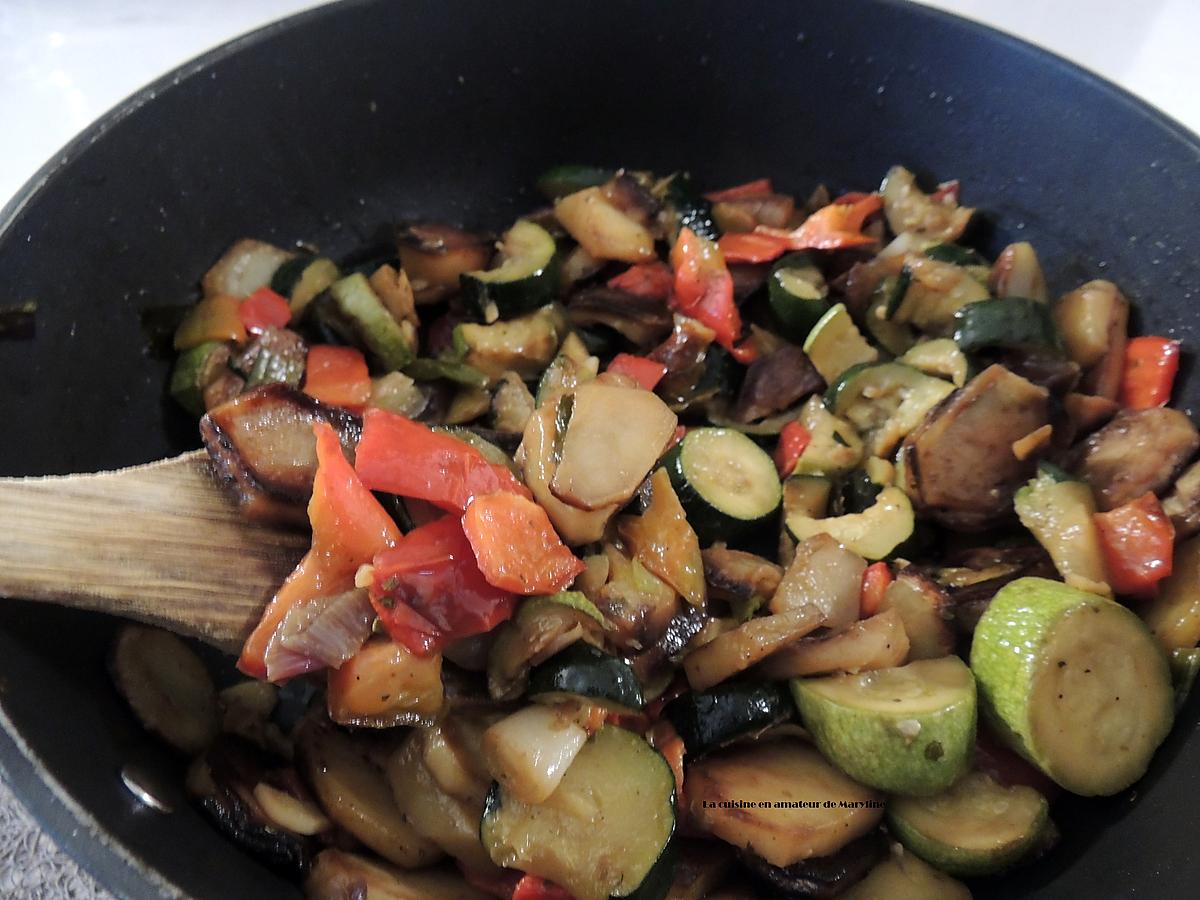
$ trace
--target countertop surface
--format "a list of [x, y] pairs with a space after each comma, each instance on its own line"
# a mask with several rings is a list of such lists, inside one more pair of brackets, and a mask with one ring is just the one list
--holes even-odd
[[[0, 205], [79, 130], [148, 81], [225, 40], [314, 4], [292, 0], [207, 0], [197, 3], [164, 3], [159, 0], [0, 0], [0, 120], [6, 123], [6, 137], [0, 144]], [[1052, 0], [930, 0], [928, 5], [973, 18], [1040, 44], [1106, 77], [1156, 105], [1194, 131], [1200, 132], [1200, 54], [1194, 51], [1195, 35], [1200, 32], [1199, 0]], [[42, 834], [0, 782], [0, 896], [29, 898], [108, 897]]]

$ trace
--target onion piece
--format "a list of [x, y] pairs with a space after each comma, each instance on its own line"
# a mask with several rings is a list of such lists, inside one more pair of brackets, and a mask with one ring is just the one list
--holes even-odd
[[822, 625], [822, 612], [816, 604], [808, 604], [776, 615], [754, 618], [739, 627], [723, 633], [686, 656], [683, 661], [683, 667], [692, 690], [703, 691], [749, 668], [781, 648], [798, 640]]
[[799, 544], [794, 557], [771, 600], [771, 612], [779, 613], [815, 605], [821, 612], [823, 626], [836, 630], [844, 628], [859, 619], [862, 576], [866, 566], [865, 561], [856, 554], [844, 548], [832, 537], [826, 534], [817, 534]]
[[277, 629], [266, 654], [267, 675], [270, 681], [279, 681], [323, 667], [337, 668], [359, 651], [371, 633], [375, 615], [366, 590], [357, 589], [336, 595], [314, 598], [289, 610]]
[[521, 710], [492, 725], [483, 735], [484, 759], [493, 777], [520, 802], [535, 804], [544, 802], [559, 784], [571, 763], [587, 740], [587, 731], [552, 707], [536, 705]]

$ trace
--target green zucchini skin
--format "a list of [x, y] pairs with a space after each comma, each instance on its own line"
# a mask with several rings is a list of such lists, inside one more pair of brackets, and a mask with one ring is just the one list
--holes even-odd
[[689, 692], [681, 695], [666, 706], [662, 714], [672, 723], [688, 751], [689, 756], [699, 756], [717, 749], [742, 735], [754, 733], [792, 718], [795, 713], [794, 703], [786, 687], [774, 682], [730, 681], [703, 692]]
[[686, 227], [699, 236], [715, 241], [721, 237], [721, 231], [713, 216], [711, 202], [701, 196], [695, 189], [687, 172], [680, 172], [670, 179], [663, 198], [675, 221], [672, 240], [682, 228]]
[[[774, 520], [782, 499], [782, 488], [775, 473], [774, 465], [765, 451], [746, 436], [728, 429], [698, 428], [693, 430], [664, 457], [663, 462], [689, 521], [704, 546], [719, 540], [729, 540], [751, 534]], [[760, 468], [764, 479], [769, 475], [774, 479], [775, 505], [750, 518], [741, 518], [721, 510], [707, 497], [688, 474], [684, 456], [701, 438], [702, 433], [723, 431], [738, 437], [730, 439], [730, 445], [747, 454], [753, 454], [754, 463]]]
[[[537, 246], [520, 258], [524, 264], [518, 276], [504, 271], [504, 277], [496, 277], [496, 269], [480, 272], [467, 272], [460, 275], [461, 299], [470, 312], [488, 322], [520, 315], [533, 311], [555, 300], [559, 287], [560, 256], [552, 236], [539, 226], [520, 219], [505, 235], [505, 246], [512, 234], [531, 235]], [[512, 264], [511, 260], [499, 269]]]
[[332, 336], [338, 340], [325, 342], [345, 343], [362, 348], [377, 370], [385, 372], [405, 369], [414, 359], [413, 351], [398, 324], [378, 298], [362, 273], [354, 273], [339, 280], [317, 296], [306, 308], [307, 319], [315, 326], [319, 337]]
[[641, 684], [628, 663], [618, 657], [606, 653], [583, 641], [577, 641], [530, 671], [527, 695], [532, 698], [542, 695], [569, 694], [583, 697], [606, 706], [627, 710], [641, 710], [644, 706], [644, 696]]
[[1048, 305], [1032, 299], [1010, 297], [1006, 298], [982, 300], [967, 304], [955, 313], [953, 339], [964, 352], [976, 352], [987, 349], [1019, 349], [1040, 348], [1061, 352], [1061, 339]]
[[924, 251], [927, 258], [960, 266], [990, 266], [987, 260], [973, 249], [952, 243], [940, 243], [929, 247]]
[[218, 374], [221, 367], [226, 366], [230, 358], [229, 344], [211, 340], [181, 353], [176, 359], [169, 386], [169, 393], [184, 409], [196, 416], [202, 416], [206, 412], [203, 397], [204, 390]]
[[542, 174], [536, 181], [536, 187], [546, 199], [552, 202], [560, 198], [587, 188], [605, 184], [616, 175], [615, 170], [599, 167], [584, 165], [565, 164], [553, 167]]
[[[829, 307], [827, 286], [811, 255], [804, 252], [789, 253], [775, 263], [767, 280], [768, 302], [786, 335], [796, 341], [802, 341]], [[789, 290], [787, 278], [780, 274], [789, 270], [799, 270], [806, 273], [805, 279], [813, 288], [811, 297], [800, 296]]]

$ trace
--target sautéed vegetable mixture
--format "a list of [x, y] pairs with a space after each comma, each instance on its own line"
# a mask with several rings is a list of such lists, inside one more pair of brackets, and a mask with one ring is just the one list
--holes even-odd
[[[302, 881], [311, 898], [501, 898], [515, 900], [970, 897], [965, 884], [1053, 852], [1058, 797], [1116, 795], [1141, 778], [1200, 667], [1200, 473], [1198, 429], [1169, 403], [1181, 348], [1166, 337], [1128, 335], [1130, 304], [1115, 283], [1097, 279], [1052, 299], [1033, 246], [1016, 242], [990, 261], [964, 242], [975, 210], [961, 204], [958, 181], [924, 192], [907, 169], [894, 167], [876, 192], [794, 198], [762, 180], [704, 194], [685, 176], [564, 165], [537, 181], [547, 202], [495, 236], [428, 221], [398, 228], [395, 241], [342, 260], [241, 239], [203, 277], [203, 297], [179, 324], [170, 394], [195, 417], [214, 463], [248, 515], [311, 527], [312, 547], [267, 606], [237, 662], [249, 679], [217, 693], [202, 663], [174, 636], [133, 625], [123, 630], [113, 656], [116, 682], [146, 726], [192, 758], [188, 789], [219, 829], [265, 863]], [[307, 702], [291, 722], [277, 712], [282, 683]]]

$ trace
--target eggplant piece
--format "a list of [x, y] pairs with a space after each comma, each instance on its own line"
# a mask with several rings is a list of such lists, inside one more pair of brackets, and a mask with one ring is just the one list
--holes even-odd
[[667, 366], [667, 372], [655, 390], [678, 412], [686, 407], [696, 396], [698, 387], [705, 376], [707, 368], [707, 354], [713, 343], [715, 335], [713, 331], [697, 321], [688, 317], [676, 316], [671, 334], [658, 346], [649, 353], [648, 357]]
[[790, 344], [785, 344], [778, 349], [754, 361], [748, 368], [732, 415], [738, 422], [749, 423], [793, 407], [802, 399], [825, 388], [825, 382], [802, 349]]
[[731, 550], [721, 541], [702, 551], [706, 581], [720, 599], [747, 601], [756, 595], [768, 602], [776, 591], [783, 576], [783, 568], [756, 554], [738, 550]]
[[652, 219], [660, 212], [661, 205], [657, 198], [634, 176], [621, 170], [601, 188], [611, 204], [627, 216], [645, 226], [650, 224]]
[[775, 897], [784, 900], [832, 900], [863, 879], [886, 853], [886, 843], [879, 831], [874, 831], [854, 840], [831, 855], [806, 859], [785, 867], [773, 866], [749, 850], [739, 850], [738, 859], [756, 880]]
[[640, 683], [647, 685], [660, 683], [674, 673], [674, 662], [696, 636], [713, 619], [702, 610], [685, 604], [670, 620], [662, 634], [653, 644], [630, 659], [631, 666]]
[[1142, 410], [1125, 410], [1072, 451], [1071, 469], [1092, 487], [1099, 509], [1106, 512], [1148, 492], [1159, 493], [1171, 483], [1179, 469], [1200, 447], [1200, 434], [1186, 414], [1170, 408], [1153, 408]]
[[252, 388], [274, 383], [281, 383], [298, 389], [304, 376], [308, 346], [300, 335], [288, 329], [269, 327], [251, 341], [238, 355], [231, 360], [231, 366], [245, 376], [245, 388]]
[[796, 211], [795, 199], [789, 195], [767, 192], [713, 202], [713, 218], [723, 232], [751, 232], [758, 224], [781, 229], [787, 227]]
[[726, 845], [711, 841], [688, 840], [679, 842], [673, 879], [666, 900], [706, 900], [728, 874], [733, 865], [733, 851]]
[[1013, 493], [1033, 475], [1036, 459], [1019, 460], [1012, 453], [1012, 444], [1052, 421], [1052, 406], [1048, 391], [998, 365], [993, 365], [930, 411], [925, 420], [905, 440], [901, 450], [907, 492], [920, 512], [953, 529], [980, 530], [1011, 517]]
[[[978, 547], [950, 555], [946, 560], [947, 566], [928, 573], [950, 597], [955, 623], [960, 632], [969, 635], [997, 592], [1005, 585], [1018, 578], [1029, 576], [1058, 579], [1058, 574], [1048, 553], [1038, 544], [1006, 547]], [[918, 571], [914, 566], [909, 571]]]
[[1120, 405], [1114, 400], [1071, 391], [1063, 400], [1064, 411], [1069, 421], [1069, 432], [1077, 436], [1089, 433], [1110, 420], [1120, 409]]
[[1047, 390], [1055, 397], [1063, 398], [1078, 385], [1081, 375], [1081, 370], [1078, 364], [1072, 361], [1050, 353], [1033, 351], [1009, 351], [997, 357], [995, 361], [1002, 365], [1011, 372]]
[[763, 288], [770, 273], [771, 264], [746, 264], [730, 264], [728, 268], [733, 282], [734, 298], [739, 304], [750, 297]]
[[1177, 541], [1200, 533], [1200, 462], [1196, 462], [1182, 472], [1171, 491], [1163, 501], [1163, 510], [1170, 517], [1175, 529]]
[[637, 347], [648, 347], [666, 336], [672, 330], [672, 316], [665, 303], [658, 299], [640, 296], [604, 286], [592, 286], [576, 292], [567, 302], [567, 313], [570, 323], [576, 327], [602, 325], [615, 330]]
[[460, 275], [468, 272], [487, 269], [494, 250], [490, 241], [482, 236], [473, 234], [455, 226], [438, 223], [412, 224], [399, 230], [397, 237], [397, 248], [402, 267], [409, 279], [417, 305], [433, 303], [458, 290]]
[[249, 742], [231, 735], [224, 735], [201, 757], [197, 758], [188, 772], [187, 785], [189, 793], [220, 832], [241, 848], [270, 867], [291, 877], [302, 875], [308, 870], [319, 843], [315, 837], [291, 831], [270, 820], [264, 812], [255, 788], [265, 784], [279, 791], [275, 785], [284, 784], [286, 793], [299, 790], [299, 782], [294, 772], [282, 767], [282, 761], [271, 757]]
[[1116, 285], [1106, 280], [1093, 280], [1063, 296], [1055, 306], [1054, 314], [1069, 357], [1084, 369], [1081, 389], [1086, 393], [1112, 400], [1117, 398], [1123, 370], [1130, 305]]
[[595, 604], [613, 627], [607, 636], [611, 642], [625, 650], [634, 651], [653, 645], [664, 635], [681, 608], [681, 603], [674, 589], [647, 568], [636, 558], [629, 558], [611, 544], [604, 549], [609, 561], [609, 579], [597, 593]]
[[219, 478], [234, 488], [238, 500], [250, 516], [304, 522], [304, 505], [311, 495], [316, 469], [315, 439], [311, 426], [314, 421], [327, 422], [338, 434], [349, 457], [361, 434], [361, 419], [338, 407], [327, 405], [284, 385], [275, 384], [258, 388], [210, 411], [200, 420], [200, 432]]
[[143, 726], [175, 748], [187, 754], [198, 754], [213, 741], [218, 731], [218, 710], [215, 686], [202, 661], [179, 637], [164, 630], [133, 624], [125, 624], [120, 629], [110, 659], [110, 669], [115, 685]]

